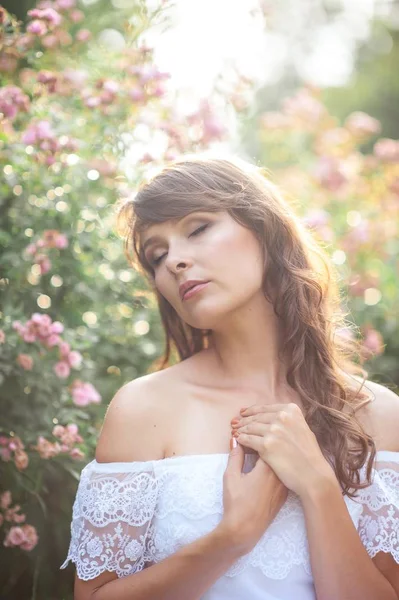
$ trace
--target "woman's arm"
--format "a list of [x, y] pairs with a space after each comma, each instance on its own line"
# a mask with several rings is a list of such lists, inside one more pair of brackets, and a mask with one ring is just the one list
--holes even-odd
[[[302, 496], [302, 500], [307, 524], [312, 566], [318, 600], [341, 599], [360, 600], [399, 600], [399, 567], [390, 554], [381, 552], [371, 560], [348, 513], [341, 491], [334, 485], [329, 485], [326, 489], [320, 488]], [[373, 436], [377, 446], [395, 452], [399, 451], [398, 441], [399, 419], [399, 398], [393, 391], [369, 380], [366, 384], [375, 392], [375, 401], [367, 406], [360, 416], [363, 425]], [[391, 531], [391, 544], [395, 544]]]
[[[175, 600], [179, 598], [194, 600], [201, 597], [206, 591], [239, 557], [243, 549], [237, 544], [233, 545], [229, 529], [223, 521], [209, 534], [182, 548], [177, 552], [158, 563], [125, 577], [118, 578], [115, 572], [105, 571], [94, 579], [87, 581], [75, 577], [74, 600]], [[163, 457], [164, 434], [163, 423], [167, 421], [167, 414], [159, 401], [165, 394], [165, 390], [161, 393], [153, 383], [152, 378], [144, 377], [127, 384], [116, 393], [109, 406], [96, 451], [96, 458], [101, 462], [111, 462], [145, 460]]]
[[[258, 452], [261, 458], [270, 466], [285, 485], [299, 495], [304, 508], [309, 543], [312, 568], [318, 600], [398, 600], [399, 594], [398, 565], [389, 560], [375, 560], [371, 559], [352, 521], [333, 470], [322, 454], [315, 436], [308, 426], [300, 409], [296, 404], [278, 405], [254, 405], [241, 411], [241, 416], [232, 426], [239, 443]], [[399, 399], [391, 390], [379, 386], [384, 389], [369, 406], [373, 410], [368, 428], [379, 446], [395, 452], [399, 452], [397, 433], [399, 426]], [[386, 524], [392, 534], [387, 546], [396, 547], [398, 542], [394, 524]], [[385, 530], [385, 524], [380, 527]]]
[[[117, 579], [115, 574], [105, 573], [94, 581], [75, 580], [75, 600], [174, 600], [184, 598], [184, 600], [197, 600], [206, 592], [217, 579], [223, 575], [234, 562], [238, 559], [242, 552], [239, 548], [232, 545], [230, 541], [230, 536], [221, 525], [207, 535], [184, 547], [174, 554], [160, 562], [132, 575]], [[110, 578], [114, 580], [103, 583]]]
[[303, 494], [301, 498], [305, 516], [313, 577], [318, 600], [398, 600], [398, 596], [393, 587], [374, 564], [362, 543], [358, 533], [350, 516], [337, 481], [326, 481], [324, 486], [309, 490], [307, 494]]
[[[75, 579], [75, 600], [189, 600], [195, 600], [201, 597], [229, 568], [239, 557], [249, 552], [255, 545], [276, 515], [287, 497], [287, 489], [263, 461], [258, 461], [250, 473], [242, 474], [245, 456], [243, 448], [232, 445], [223, 477], [223, 518], [213, 531], [157, 563], [119, 579], [114, 571], [115, 565], [120, 558], [121, 550], [117, 548], [115, 560], [111, 560], [110, 552], [115, 550], [109, 547], [91, 564], [90, 560], [91, 552], [87, 547], [88, 536], [81, 530], [83, 541], [75, 540], [74, 547], [79, 547], [73, 554], [81, 568], [77, 570], [82, 576]], [[97, 462], [151, 461], [163, 456], [164, 428], [166, 423], [165, 412], [156, 408], [160, 398], [165, 399], [166, 391], [154, 390], [145, 384], [148, 379], [143, 378], [121, 388], [112, 400], [106, 416], [96, 453]], [[93, 501], [102, 503], [96, 495], [101, 488], [98, 478], [94, 478], [96, 492]], [[88, 488], [90, 475], [84, 485], [85, 504], [89, 502]], [[85, 581], [86, 575], [96, 571], [95, 567], [99, 567], [97, 576]], [[91, 532], [92, 536], [104, 535], [95, 527]], [[142, 540], [140, 530], [129, 534]], [[152, 432], [158, 428], [157, 436]]]

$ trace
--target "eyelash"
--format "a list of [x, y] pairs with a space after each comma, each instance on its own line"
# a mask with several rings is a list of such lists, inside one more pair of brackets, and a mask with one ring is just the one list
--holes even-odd
[[[192, 232], [189, 237], [199, 234], [207, 228], [209, 224], [206, 224], [201, 226]], [[166, 253], [155, 259], [154, 258], [151, 262], [151, 263], [153, 266], [157, 266], [165, 256], [167, 254]]]

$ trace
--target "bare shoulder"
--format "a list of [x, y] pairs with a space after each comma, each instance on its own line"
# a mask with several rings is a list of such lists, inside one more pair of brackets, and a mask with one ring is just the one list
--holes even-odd
[[[363, 407], [358, 410], [357, 415], [359, 420], [365, 429], [374, 439], [377, 450], [382, 450], [399, 451], [399, 396], [391, 389], [383, 385], [369, 380], [365, 380], [365, 387], [372, 392], [374, 399]], [[357, 378], [359, 382], [362, 380]]]
[[116, 392], [109, 405], [107, 410], [96, 450], [96, 459], [100, 462], [122, 462], [156, 460], [163, 458], [164, 454], [166, 426], [169, 421], [170, 405], [168, 401], [169, 393], [168, 382], [170, 378], [167, 373], [168, 369], [162, 371], [145, 375], [125, 384]]

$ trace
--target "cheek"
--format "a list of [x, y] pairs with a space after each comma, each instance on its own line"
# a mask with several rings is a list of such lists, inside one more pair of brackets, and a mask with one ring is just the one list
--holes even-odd
[[213, 250], [213, 264], [216, 270], [215, 277], [229, 284], [229, 289], [232, 285], [235, 290], [240, 289], [245, 293], [256, 290], [261, 286], [263, 274], [263, 262], [261, 249], [259, 244], [251, 232], [244, 229], [235, 227], [221, 234], [220, 244], [216, 243]]

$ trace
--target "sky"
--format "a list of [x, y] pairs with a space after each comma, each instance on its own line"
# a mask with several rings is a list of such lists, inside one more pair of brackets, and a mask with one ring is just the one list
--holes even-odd
[[[235, 61], [240, 71], [260, 82], [273, 83], [280, 78], [288, 61], [293, 63], [303, 78], [320, 86], [345, 85], [352, 74], [354, 52], [358, 43], [367, 38], [370, 32], [370, 22], [375, 10], [376, 0], [329, 0], [341, 9], [334, 18], [327, 17], [321, 0], [285, 0], [281, 3], [258, 0], [176, 0], [172, 13], [173, 25], [171, 29], [161, 34], [156, 29], [147, 35], [148, 42], [155, 47], [155, 60], [161, 69], [171, 72], [174, 85], [181, 90], [187, 89], [196, 94], [205, 95], [211, 91], [214, 80], [217, 74], [228, 68], [229, 62]], [[272, 6], [267, 12], [266, 22], [260, 10], [260, 4]]]
[[[207, 96], [212, 90], [216, 77], [221, 73], [234, 78], [236, 74], [230, 65], [235, 64], [239, 72], [251, 78], [256, 86], [277, 83], [289, 67], [294, 67], [304, 82], [321, 86], [340, 86], [348, 84], [353, 73], [357, 46], [369, 37], [373, 15], [384, 15], [392, 23], [395, 18], [399, 28], [399, 4], [395, 16], [391, 11], [395, 3], [390, 0], [266, 0], [167, 0], [165, 11], [170, 15], [170, 27], [166, 32], [163, 24], [144, 33], [141, 40], [154, 48], [154, 61], [160, 69], [171, 74], [170, 85], [189, 101]], [[115, 46], [124, 44], [123, 33], [110, 29], [100, 33], [101, 41]], [[111, 0], [112, 6], [129, 10], [133, 0]], [[390, 52], [389, 34], [382, 42], [381, 52]], [[150, 9], [157, 7], [162, 0], [144, 0]], [[99, 0], [80, 0], [83, 4], [92, 5]]]

